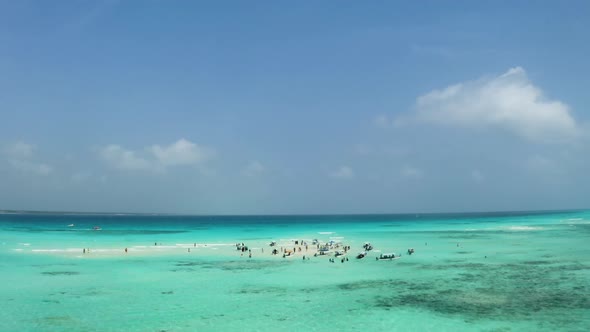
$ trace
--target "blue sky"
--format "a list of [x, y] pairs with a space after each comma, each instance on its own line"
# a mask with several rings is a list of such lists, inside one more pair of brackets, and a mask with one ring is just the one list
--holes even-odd
[[588, 208], [590, 193], [590, 133], [588, 109], [590, 98], [589, 2], [571, 0], [566, 7], [555, 1], [442, 2], [274, 1], [243, 2], [133, 1], [0, 1], [0, 209], [153, 212], [209, 214], [342, 213], [429, 212]]

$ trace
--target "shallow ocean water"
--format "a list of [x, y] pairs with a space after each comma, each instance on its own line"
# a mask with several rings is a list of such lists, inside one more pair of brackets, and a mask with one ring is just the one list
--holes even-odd
[[[318, 331], [327, 329], [389, 331], [588, 331], [590, 323], [590, 213], [586, 211], [547, 213], [508, 213], [440, 215], [237, 217], [30, 215], [0, 215], [0, 331], [213, 331], [244, 330], [248, 331], [297, 330]], [[302, 255], [286, 258], [271, 256], [267, 243], [274, 239], [284, 245], [293, 245], [292, 239], [315, 239], [326, 241], [335, 239], [352, 246], [350, 261], [330, 263], [326, 256], [303, 260]], [[377, 249], [361, 261], [353, 257], [367, 240]], [[241, 256], [231, 245], [237, 242], [249, 243], [254, 257]], [[400, 259], [392, 261], [375, 261], [379, 252], [404, 253]], [[405, 253], [408, 248], [415, 248], [416, 253], [410, 256]], [[91, 254], [82, 254], [82, 248], [91, 248]], [[99, 224], [101, 231], [91, 230]], [[126, 255], [122, 248], [131, 248]]]

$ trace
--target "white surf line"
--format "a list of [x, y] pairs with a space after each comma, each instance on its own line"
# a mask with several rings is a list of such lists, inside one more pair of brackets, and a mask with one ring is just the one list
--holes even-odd
[[[58, 248], [56, 249], [32, 249], [31, 252], [81, 252], [86, 248]], [[118, 249], [99, 249], [93, 248], [92, 251], [98, 251], [98, 252], [106, 250], [120, 250]]]
[[[197, 246], [234, 246], [237, 244], [235, 243], [196, 243]], [[195, 243], [177, 243], [176, 245], [178, 246], [182, 246], [186, 245], [187, 246], [194, 246]]]
[[541, 230], [546, 229], [542, 227], [524, 226], [509, 226], [505, 228], [513, 231], [530, 231]]
[[[64, 252], [67, 250], [63, 249], [33, 249], [32, 252]], [[82, 248], [79, 249], [82, 250]]]

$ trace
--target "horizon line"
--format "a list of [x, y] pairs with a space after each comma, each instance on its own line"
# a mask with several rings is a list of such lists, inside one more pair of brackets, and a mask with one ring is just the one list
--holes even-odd
[[204, 214], [153, 212], [102, 212], [80, 211], [33, 210], [0, 209], [0, 215], [5, 214], [28, 214], [49, 215], [53, 214], [72, 215], [98, 215], [121, 216], [166, 216], [177, 217], [181, 216], [190, 217], [273, 217], [300, 216], [364, 216], [371, 215], [375, 216], [396, 215], [425, 215], [480, 214], [503, 213], [555, 213], [581, 211], [590, 210], [587, 208], [568, 208], [566, 209], [527, 210], [470, 211], [434, 212], [382, 212], [360, 213], [291, 213], [257, 214], [253, 213], [239, 214]]

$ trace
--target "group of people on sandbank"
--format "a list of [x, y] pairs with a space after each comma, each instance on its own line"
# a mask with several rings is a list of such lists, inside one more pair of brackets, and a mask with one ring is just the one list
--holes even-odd
[[[302, 240], [291, 240], [293, 247], [284, 244], [279, 249], [276, 241], [271, 241], [268, 245], [273, 249], [269, 252], [273, 256], [282, 255], [282, 259], [303, 253], [303, 260], [310, 260], [310, 256], [316, 257], [321, 256], [334, 256], [334, 258], [329, 258], [329, 262], [334, 263], [338, 259], [343, 263], [349, 261], [347, 255], [351, 249], [351, 245], [345, 245], [341, 242], [332, 240], [327, 242], [321, 242], [315, 239], [310, 242]], [[253, 255], [253, 251], [244, 242], [235, 243], [235, 247], [242, 257], [247, 254], [250, 259]], [[360, 259], [366, 257], [368, 252], [373, 250], [373, 246], [367, 241], [362, 247], [364, 251], [358, 254], [355, 258]], [[411, 248], [406, 252], [410, 255], [415, 253], [415, 249]], [[83, 254], [91, 253], [89, 248], [83, 248]], [[163, 243], [154, 242], [154, 247], [161, 246]], [[264, 247], [255, 249], [260, 249], [261, 253], [264, 254]], [[128, 253], [130, 249], [124, 248], [124, 253]], [[191, 253], [191, 248], [187, 247], [187, 252]], [[193, 247], [197, 247], [197, 243], [193, 243]]]
[[[351, 249], [351, 245], [346, 245], [339, 241], [320, 242], [319, 240], [315, 239], [310, 243], [304, 240], [291, 240], [293, 247], [284, 244], [277, 249], [278, 245], [276, 241], [272, 241], [268, 244], [272, 249], [270, 253], [273, 256], [282, 255], [282, 259], [293, 256], [297, 254], [303, 254], [302, 260], [310, 260], [310, 256], [316, 257], [321, 256], [331, 256], [328, 261], [334, 264], [338, 259], [342, 263], [348, 262], [350, 260], [347, 256]], [[252, 256], [252, 249], [249, 249], [247, 245], [243, 243], [236, 243], [236, 249], [241, 252], [241, 257], [247, 252], [250, 259]], [[356, 256], [357, 260], [367, 256], [367, 252], [373, 250], [373, 246], [367, 241], [362, 247], [364, 251], [363, 251]], [[416, 251], [412, 248], [408, 250], [408, 254], [412, 254]], [[264, 253], [264, 248], [260, 248], [261, 252]], [[395, 257], [400, 257], [396, 253]]]
[[244, 243], [236, 243], [236, 249], [239, 251], [241, 251], [241, 256], [245, 255], [243, 254], [247, 252], [250, 259], [252, 256], [252, 250], [247, 247]]

